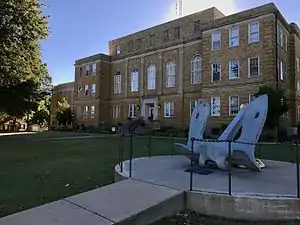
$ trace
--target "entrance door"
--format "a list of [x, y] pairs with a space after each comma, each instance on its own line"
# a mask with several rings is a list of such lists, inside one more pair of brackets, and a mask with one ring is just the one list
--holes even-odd
[[149, 120], [153, 120], [154, 118], [154, 103], [148, 103], [147, 106], [148, 109], [147, 116]]

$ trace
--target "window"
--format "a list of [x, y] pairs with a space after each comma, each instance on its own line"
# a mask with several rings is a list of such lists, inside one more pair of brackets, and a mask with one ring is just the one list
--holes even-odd
[[297, 119], [299, 122], [300, 118], [300, 106], [297, 106]]
[[136, 49], [140, 49], [142, 45], [142, 38], [138, 38], [136, 41]]
[[202, 58], [200, 56], [196, 56], [192, 59], [191, 64], [191, 84], [198, 84], [202, 83]]
[[89, 107], [88, 106], [84, 106], [83, 110], [84, 108], [83, 114], [83, 118], [86, 119], [88, 118]]
[[130, 104], [129, 107], [128, 117], [131, 118], [136, 118], [136, 105], [134, 104]]
[[128, 51], [134, 50], [133, 49], [133, 41], [129, 41], [128, 44]]
[[117, 94], [121, 93], [121, 73], [119, 72], [117, 72], [114, 77], [114, 93]]
[[229, 30], [229, 46], [231, 47], [238, 46], [239, 44], [239, 27], [234, 26], [236, 27], [231, 27]]
[[237, 60], [231, 60], [233, 61], [229, 61], [229, 80], [235, 79], [239, 78], [239, 61]]
[[284, 37], [284, 48], [286, 52], [288, 49], [288, 36], [285, 32]]
[[194, 23], [194, 32], [200, 32], [201, 30], [201, 24], [200, 20], [196, 21]]
[[296, 61], [296, 69], [299, 74], [300, 71], [300, 60], [297, 56]]
[[256, 95], [254, 94], [249, 94], [249, 103], [255, 99], [256, 97]]
[[149, 37], [149, 44], [150, 46], [154, 45], [155, 39], [155, 34], [151, 34]]
[[95, 118], [95, 107], [93, 104], [90, 109], [90, 118], [93, 119]]
[[89, 94], [89, 85], [85, 85], [85, 96], [88, 96]]
[[192, 115], [193, 111], [198, 103], [199, 100], [192, 100], [194, 101], [190, 101], [190, 118]]
[[82, 85], [78, 85], [78, 96], [82, 96], [83, 92], [83, 88]]
[[278, 24], [277, 27], [277, 38], [278, 46], [279, 44], [282, 48], [283, 46], [283, 41], [284, 43], [283, 36], [283, 30]]
[[214, 31], [212, 34], [212, 51], [220, 50], [221, 48], [221, 31]]
[[296, 84], [296, 90], [299, 96], [300, 92], [300, 81], [298, 80]]
[[147, 76], [148, 74], [147, 79], [148, 77], [147, 82], [147, 86], [148, 90], [155, 90], [156, 86], [156, 68], [154, 64], [150, 64], [147, 69]]
[[174, 39], [180, 39], [180, 27], [175, 27], [173, 31], [174, 33]]
[[229, 115], [234, 115], [238, 114], [239, 110], [239, 96], [229, 96]]
[[259, 76], [259, 58], [257, 57], [252, 57], [248, 59], [248, 77], [255, 77]]
[[164, 116], [165, 118], [169, 118], [174, 116], [174, 103], [172, 102], [165, 102], [164, 105]]
[[95, 96], [96, 92], [96, 84], [92, 84], [91, 89], [91, 93], [93, 97]]
[[251, 43], [258, 42], [260, 40], [259, 35], [259, 21], [255, 21], [248, 24], [248, 41], [249, 45]]
[[168, 62], [166, 66], [166, 87], [168, 88], [175, 87], [176, 85], [176, 66], [175, 62]]
[[119, 119], [120, 115], [120, 105], [114, 105], [113, 108], [113, 119]]
[[90, 70], [90, 66], [88, 63], [85, 67], [85, 73], [88, 78]]
[[211, 116], [220, 116], [220, 107], [221, 109], [220, 97], [212, 97], [211, 100]]
[[163, 41], [165, 42], [169, 41], [169, 30], [165, 30], [163, 33]]
[[79, 77], [82, 77], [83, 71], [83, 69], [80, 65], [79, 70]]
[[212, 82], [219, 81], [221, 80], [221, 64], [219, 63], [213, 63], [212, 66]]
[[278, 58], [277, 61], [278, 76], [278, 79], [283, 80], [284, 78], [284, 65], [283, 61]]
[[131, 92], [136, 92], [138, 91], [139, 81], [139, 73], [137, 69], [135, 68], [134, 68], [131, 73]]
[[93, 63], [92, 66], [92, 73], [96, 73], [96, 63]]
[[117, 45], [116, 48], [116, 53], [117, 55], [121, 54], [121, 49], [120, 45]]

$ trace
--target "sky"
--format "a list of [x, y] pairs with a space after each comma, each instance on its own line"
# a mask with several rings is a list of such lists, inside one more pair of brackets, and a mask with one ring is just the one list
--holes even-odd
[[[50, 16], [49, 20], [50, 34], [48, 38], [41, 42], [43, 60], [48, 66], [48, 70], [53, 79], [54, 85], [74, 80], [74, 63], [76, 59], [83, 58], [94, 54], [103, 53], [107, 54], [109, 41], [129, 34], [176, 18], [176, 0], [117, 0], [78, 0], [74, 1], [60, 0], [43, 0], [46, 4], [45, 13]], [[214, 6], [227, 15], [271, 2], [267, 0], [253, 0], [249, 1], [241, 0], [183, 0], [183, 16]], [[275, 0], [274, 2], [286, 19], [290, 22], [296, 22], [300, 27], [300, 0]]]

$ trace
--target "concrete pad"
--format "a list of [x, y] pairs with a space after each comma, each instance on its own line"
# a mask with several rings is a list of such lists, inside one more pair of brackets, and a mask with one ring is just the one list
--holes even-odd
[[84, 225], [109, 225], [113, 224], [113, 223], [95, 214], [84, 209], [62, 200], [51, 203], [31, 209], [25, 211], [10, 215], [6, 217], [0, 218], [0, 225]]
[[155, 185], [141, 182], [130, 179], [122, 181], [98, 189], [67, 198], [66, 200], [78, 205], [98, 214], [103, 216], [108, 219], [117, 223], [127, 220], [148, 209], [166, 201], [177, 196], [182, 194], [183, 191], [176, 190]]

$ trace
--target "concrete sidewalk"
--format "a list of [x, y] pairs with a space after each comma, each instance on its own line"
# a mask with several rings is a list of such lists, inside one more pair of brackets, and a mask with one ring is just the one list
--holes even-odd
[[184, 196], [183, 191], [159, 186], [130, 179], [128, 179], [104, 187], [51, 203], [1, 218], [0, 219], [0, 225], [79, 225], [94, 225], [125, 224], [146, 224], [166, 216], [170, 216], [184, 209]]

